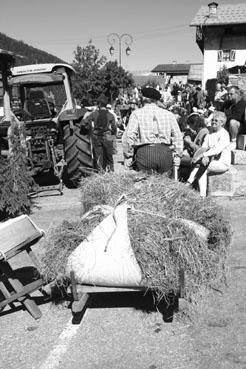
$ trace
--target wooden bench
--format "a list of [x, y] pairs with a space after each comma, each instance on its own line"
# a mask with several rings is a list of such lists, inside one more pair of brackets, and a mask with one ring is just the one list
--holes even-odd
[[43, 235], [43, 231], [38, 228], [26, 214], [9, 220], [0, 224], [0, 291], [4, 299], [0, 301], [0, 310], [9, 304], [11, 305], [15, 301], [20, 301], [35, 319], [39, 319], [42, 315], [40, 310], [29, 294], [39, 289], [43, 284], [43, 280], [38, 275], [36, 280], [29, 281], [30, 283], [23, 285], [17, 272], [11, 268], [10, 260], [18, 254], [24, 252], [28, 255], [34, 265], [38, 268], [39, 264], [38, 260], [33, 252], [31, 248]]
[[[72, 301], [71, 309], [74, 316], [79, 315], [85, 311], [87, 302], [90, 294], [107, 293], [115, 293], [138, 292], [150, 290], [150, 288], [142, 285], [138, 286], [131, 287], [131, 286], [127, 287], [103, 286], [98, 286], [78, 284], [75, 279], [74, 272], [70, 273]], [[180, 269], [179, 274], [179, 290], [175, 293], [176, 300], [185, 298], [185, 273], [183, 269]], [[173, 309], [172, 312], [172, 316], [168, 318], [168, 321], [171, 321], [173, 317]]]

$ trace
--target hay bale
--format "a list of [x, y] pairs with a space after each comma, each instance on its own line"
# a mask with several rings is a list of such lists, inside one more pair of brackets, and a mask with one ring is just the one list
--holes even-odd
[[[125, 193], [128, 203], [131, 207], [128, 218], [129, 230], [132, 246], [141, 269], [143, 277], [142, 283], [156, 291], [159, 297], [166, 296], [171, 291], [177, 291], [179, 282], [178, 277], [180, 268], [185, 268], [187, 279], [186, 294], [191, 295], [202, 286], [218, 285], [225, 276], [225, 262], [231, 239], [231, 229], [230, 224], [221, 207], [211, 200], [201, 198], [195, 191], [187, 189], [182, 183], [175, 182], [162, 175], [155, 175], [147, 176], [140, 173], [129, 172], [120, 174], [109, 173], [99, 174], [83, 179], [81, 183], [82, 200], [82, 209], [91, 211], [91, 219], [85, 218], [73, 223], [66, 222], [52, 232], [51, 237], [48, 241], [50, 247], [45, 256], [43, 262], [45, 266], [43, 272], [47, 278], [59, 278], [64, 274], [67, 257], [105, 216], [99, 209], [93, 214], [92, 208], [96, 205], [107, 205], [114, 206], [121, 195]], [[188, 222], [184, 220], [196, 222], [209, 230], [209, 234], [207, 242], [194, 231]]]
[[181, 218], [194, 221], [210, 230], [209, 243], [209, 247], [213, 250], [221, 251], [229, 247], [231, 240], [231, 229], [229, 220], [222, 208], [209, 198], [202, 198], [196, 191], [187, 189], [182, 182], [177, 182], [162, 175], [144, 175], [140, 173], [132, 172], [127, 172], [122, 174], [107, 173], [103, 174], [97, 174], [89, 178], [86, 178], [81, 181], [81, 197], [82, 207], [87, 211], [95, 205], [104, 204], [114, 206], [117, 201], [122, 194], [126, 195], [129, 205], [141, 210], [162, 214], [169, 218]]

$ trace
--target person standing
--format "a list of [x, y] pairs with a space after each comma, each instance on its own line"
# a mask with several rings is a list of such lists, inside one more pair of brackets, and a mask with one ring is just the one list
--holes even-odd
[[223, 111], [225, 103], [225, 99], [228, 92], [224, 85], [220, 84], [222, 83], [217, 83], [216, 86], [215, 94], [214, 99], [214, 105], [216, 110], [219, 111]]
[[173, 113], [157, 106], [157, 104], [161, 97], [160, 92], [153, 88], [142, 88], [143, 104], [145, 105], [141, 108], [136, 110], [131, 114], [127, 128], [124, 135], [123, 146], [123, 152], [128, 166], [133, 163], [137, 170], [148, 172], [155, 171], [159, 173], [170, 172], [173, 166], [173, 152], [172, 148], [175, 148], [176, 152], [181, 156], [183, 148], [183, 137], [177, 122]]
[[98, 171], [104, 170], [114, 171], [113, 152], [114, 154], [114, 141], [113, 139], [116, 134], [117, 129], [115, 120], [114, 116], [111, 112], [106, 109], [107, 102], [107, 98], [105, 96], [101, 96], [98, 100], [98, 108], [82, 120], [82, 126], [88, 127], [91, 133], [91, 137], [94, 155], [95, 166]]
[[167, 106], [171, 103], [173, 99], [169, 89], [166, 85], [162, 94], [162, 97], [164, 105]]
[[117, 133], [118, 123], [118, 119], [117, 115], [113, 109], [111, 104], [107, 104], [106, 109], [107, 107], [107, 109], [114, 117], [116, 125], [116, 131], [114, 135], [112, 132], [113, 148], [113, 154], [117, 154]]

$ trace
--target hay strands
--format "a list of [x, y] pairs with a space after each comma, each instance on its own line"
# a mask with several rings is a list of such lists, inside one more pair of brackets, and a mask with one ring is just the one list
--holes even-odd
[[[204, 242], [207, 242], [210, 232], [207, 228], [196, 222], [188, 219], [180, 218], [171, 218], [170, 221], [177, 221], [188, 227], [190, 229]], [[136, 212], [150, 215], [154, 217], [159, 217], [167, 219], [167, 217], [163, 214], [137, 209], [132, 205], [127, 207], [131, 212]], [[114, 209], [123, 202], [127, 201], [127, 197], [126, 194], [122, 194], [116, 202]], [[110, 206], [103, 206], [109, 210], [110, 210]], [[114, 214], [114, 210], [113, 213], [113, 219], [115, 220]], [[169, 241], [174, 240], [172, 237]], [[174, 239], [180, 239], [180, 237], [176, 238]], [[102, 205], [98, 207], [102, 208]], [[169, 240], [166, 237], [165, 240]]]
[[[181, 223], [186, 226], [194, 232], [203, 242], [207, 242], [210, 232], [207, 228], [201, 225], [194, 221], [186, 219], [180, 218], [173, 218], [169, 220], [171, 221], [170, 222], [174, 221], [176, 222], [177, 221]], [[166, 215], [151, 212], [142, 210], [136, 209], [132, 206], [128, 208], [134, 212], [142, 213], [143, 214], [147, 214], [152, 216], [159, 217], [167, 219]], [[177, 239], [181, 238], [180, 237], [178, 238], [174, 238]], [[170, 240], [174, 240], [175, 239], [170, 239]], [[164, 239], [167, 240], [167, 239], [168, 238]]]

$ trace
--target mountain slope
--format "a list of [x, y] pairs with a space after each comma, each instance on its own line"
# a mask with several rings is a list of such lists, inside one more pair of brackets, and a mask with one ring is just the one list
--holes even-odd
[[23, 65], [41, 63], [67, 63], [57, 57], [46, 52], [28, 45], [22, 41], [19, 41], [15, 39], [11, 38], [4, 34], [0, 32], [0, 49], [2, 49], [13, 52], [15, 54], [20, 55], [16, 57], [16, 65]]

